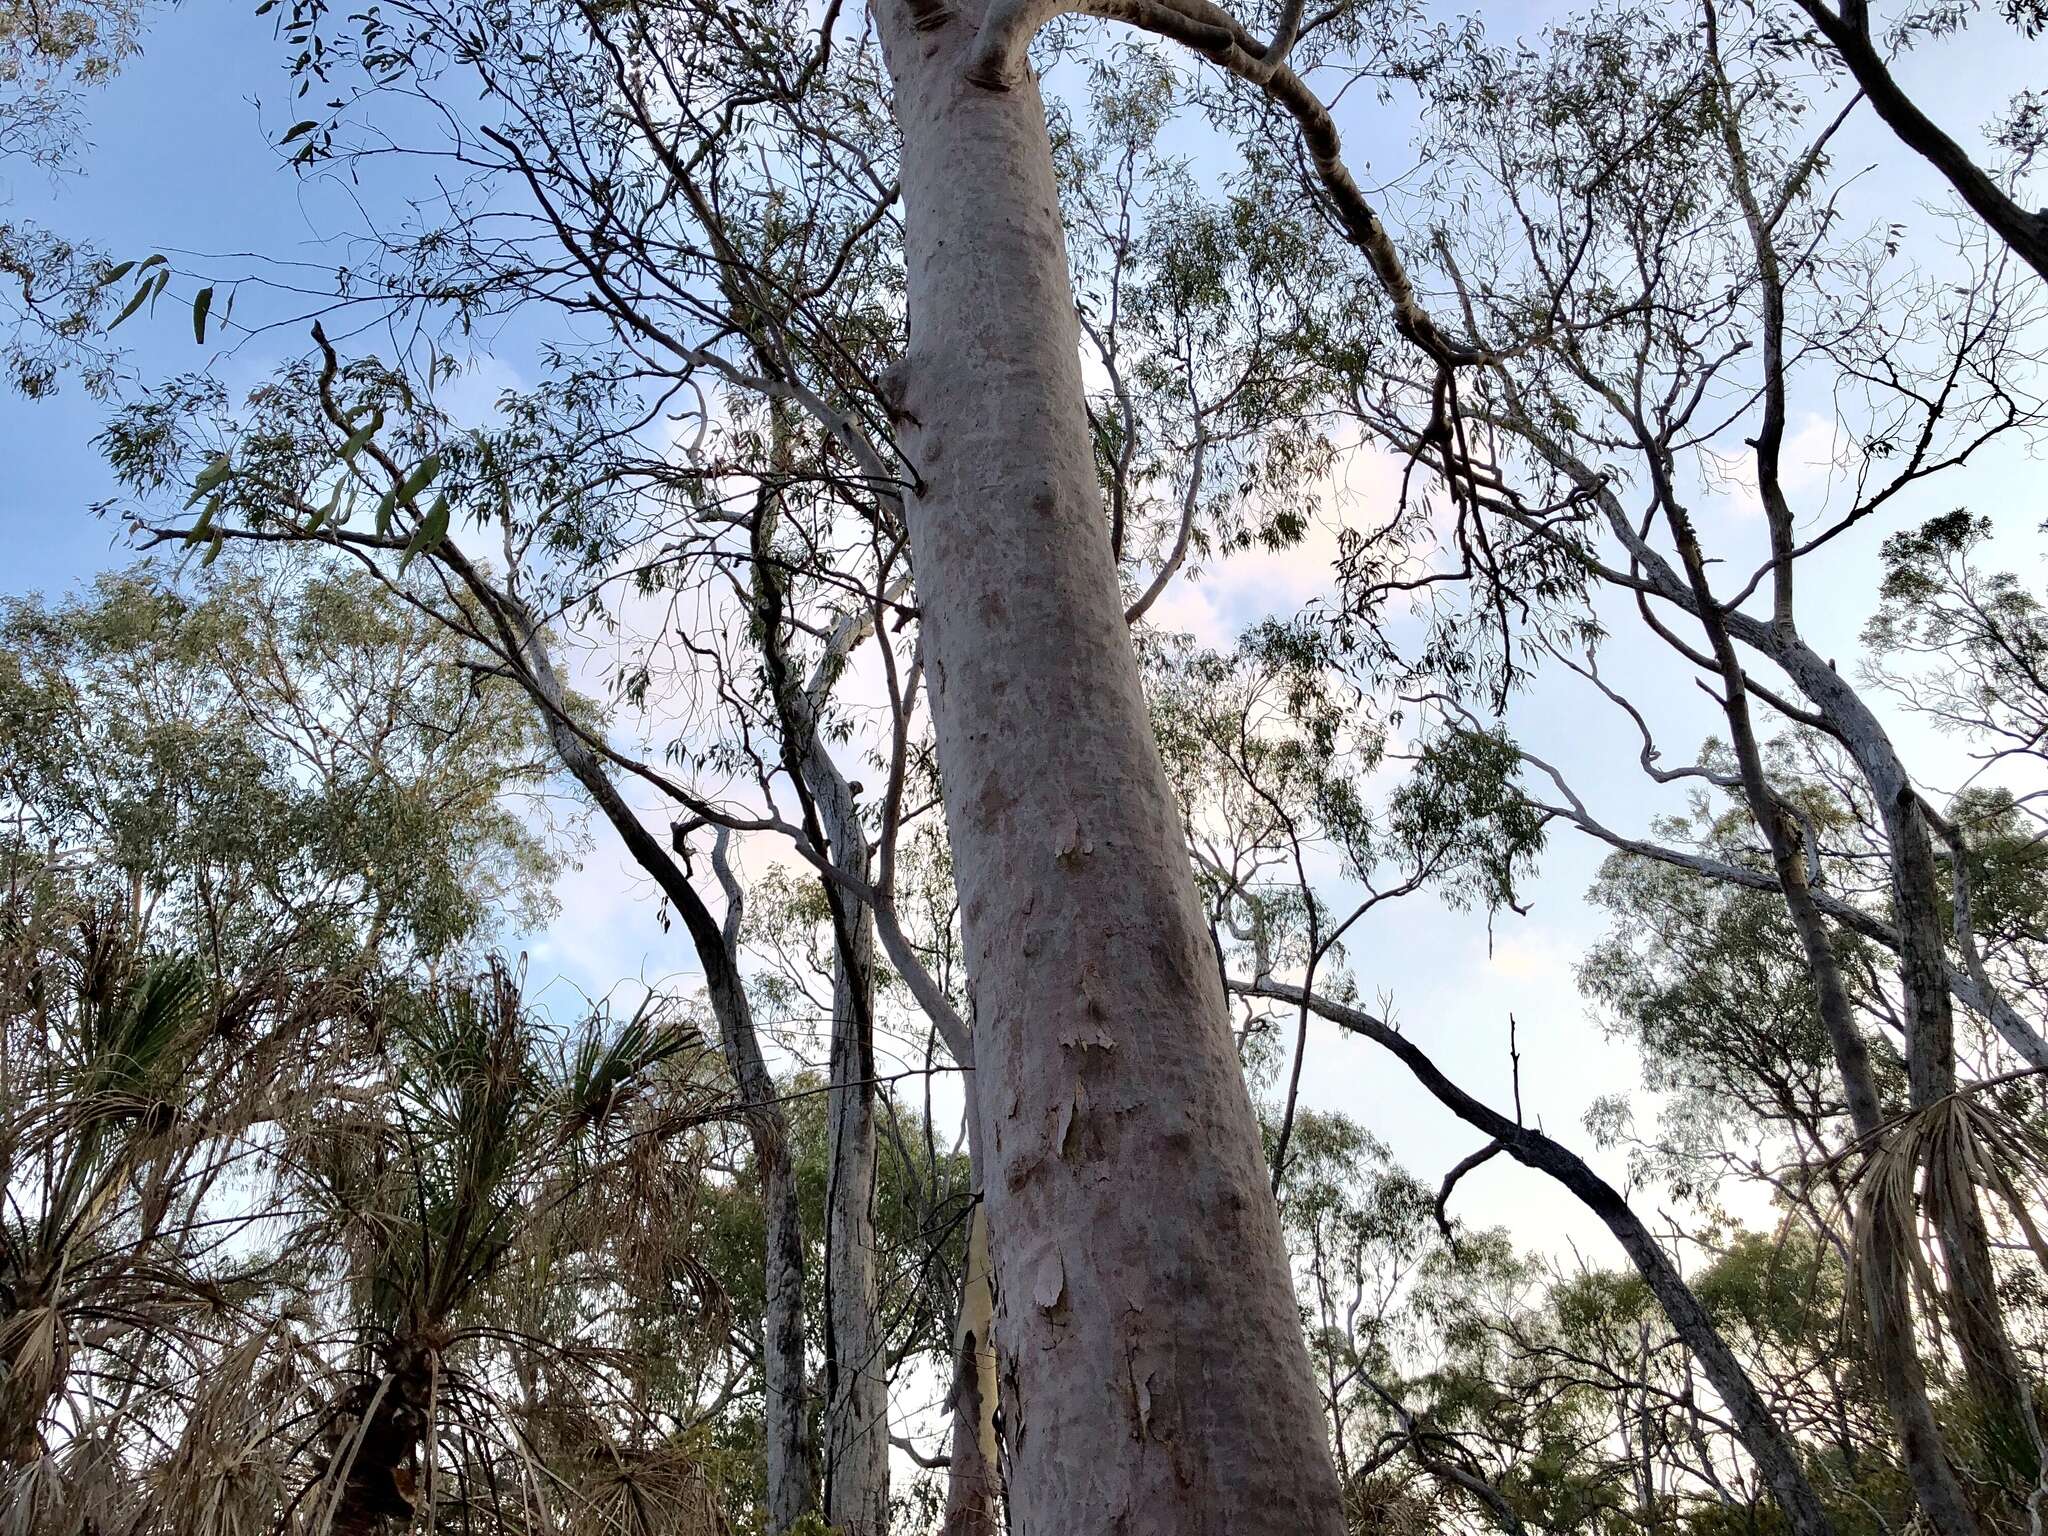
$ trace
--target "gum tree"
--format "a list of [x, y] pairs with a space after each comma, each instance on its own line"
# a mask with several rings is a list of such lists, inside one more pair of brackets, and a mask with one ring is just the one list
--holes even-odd
[[[667, 778], [684, 839], [718, 828], [786, 834], [827, 885], [845, 974], [859, 976], [863, 913], [928, 1012], [946, 1017], [892, 916], [891, 851], [919, 685], [927, 692], [969, 983], [976, 1143], [996, 1284], [995, 1326], [1013, 1516], [1021, 1528], [1125, 1520], [1132, 1529], [1333, 1529], [1338, 1513], [1269, 1183], [1173, 798], [1154, 747], [1118, 564], [1127, 543], [1104, 507], [1052, 134], [1025, 52], [1057, 8], [886, 3], [859, 17], [782, 8], [528, 6], [482, 25], [424, 4], [387, 7], [337, 32], [318, 7], [295, 7], [282, 23], [310, 77], [368, 82], [352, 103], [290, 134], [305, 164], [344, 157], [382, 94], [450, 96], [432, 85], [459, 64], [482, 102], [451, 143], [484, 192], [392, 254], [377, 302], [453, 306], [466, 316], [538, 301], [609, 326], [619, 380], [648, 398], [582, 439], [544, 501], [572, 513], [519, 525], [479, 462], [457, 465], [437, 501], [425, 443], [374, 465], [364, 401], [330, 400], [319, 431], [373, 482], [374, 530], [363, 532], [316, 474], [259, 481], [247, 444], [223, 443], [222, 509], [195, 534], [309, 538], [447, 567], [487, 611], [454, 521], [503, 522], [509, 552], [668, 547], [649, 568], [748, 562], [763, 691], [746, 702], [769, 757], [747, 766], [776, 810], [747, 812]], [[1304, 224], [1350, 265], [1432, 367], [1462, 355], [1417, 305], [1386, 232], [1344, 166], [1330, 115], [1299, 69], [1326, 68], [1333, 86], [1410, 70], [1400, 14], [1274, 12], [1259, 38], [1223, 10], [1192, 4], [1101, 9], [1191, 52], [1207, 111], [1240, 133], [1258, 177], [1285, 176], [1327, 211]], [[896, 750], [874, 869], [830, 824], [838, 786], [814, 764], [778, 612], [794, 637], [878, 638]], [[600, 450], [650, 424], [673, 401], [702, 424], [694, 445], [625, 478], [666, 492], [675, 520], [626, 538], [584, 514], [613, 466]], [[1197, 472], [1160, 570], [1134, 606], [1141, 612], [1188, 555], [1201, 502]], [[1182, 380], [1197, 442], [1223, 429], [1215, 378]], [[796, 554], [765, 523], [795, 484], [812, 507]], [[588, 788], [624, 767], [602, 742], [563, 740]], [[513, 639], [484, 634], [500, 665], [537, 643], [542, 604]], [[641, 858], [686, 915], [688, 875]], [[807, 584], [794, 604], [775, 590], [785, 561]], [[528, 658], [543, 710], [568, 715]], [[964, 1028], [947, 1024], [955, 1060], [969, 1059]], [[1127, 390], [1117, 430], [1136, 442]], [[689, 408], [711, 386], [721, 411]]]

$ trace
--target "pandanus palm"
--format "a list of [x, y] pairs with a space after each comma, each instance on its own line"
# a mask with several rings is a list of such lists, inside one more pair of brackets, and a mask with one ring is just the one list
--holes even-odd
[[136, 954], [120, 922], [70, 910], [43, 922], [17, 904], [6, 917], [4, 1055], [0, 1055], [0, 1309], [0, 1493], [15, 1524], [29, 1526], [89, 1498], [102, 1517], [137, 1491], [116, 1448], [144, 1410], [165, 1365], [205, 1347], [207, 1319], [228, 1303], [236, 1278], [210, 1226], [209, 1197], [234, 1153], [239, 1120], [212, 1055], [217, 1015], [203, 969], [192, 957]]
[[[526, 1008], [515, 973], [494, 961], [484, 972], [397, 1005], [386, 1018], [379, 1091], [335, 1099], [294, 1136], [294, 1178], [316, 1215], [301, 1239], [319, 1274], [308, 1278], [321, 1379], [280, 1374], [275, 1434], [306, 1462], [283, 1519], [300, 1530], [349, 1536], [419, 1519], [523, 1528], [530, 1518], [572, 1529], [574, 1520], [535, 1509], [597, 1504], [625, 1483], [629, 1459], [648, 1464], [634, 1501], [704, 1493], [666, 1450], [624, 1452], [642, 1418], [619, 1384], [637, 1376], [620, 1333], [603, 1319], [625, 1309], [637, 1276], [623, 1263], [609, 1287], [588, 1284], [591, 1254], [618, 1255], [634, 1234], [607, 1217], [606, 1183], [646, 1178], [646, 1166], [719, 1109], [694, 1030], [640, 1016], [616, 1031], [592, 1024], [565, 1051], [548, 1052], [545, 1023]], [[296, 1335], [270, 1349], [273, 1369], [296, 1347]], [[579, 1494], [584, 1472], [604, 1485]]]

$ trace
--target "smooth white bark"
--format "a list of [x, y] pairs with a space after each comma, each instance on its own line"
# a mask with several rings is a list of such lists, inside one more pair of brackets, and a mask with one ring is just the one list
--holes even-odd
[[1025, 1536], [1077, 1533], [1337, 1533], [1340, 1499], [1309, 1371], [1282, 1235], [1175, 806], [1156, 751], [1124, 617], [1085, 424], [1078, 337], [1043, 105], [1030, 79], [993, 91], [967, 78], [977, 15], [965, 10], [923, 31], [900, 0], [880, 11], [902, 138], [911, 345], [901, 375], [900, 428], [922, 487], [906, 503], [972, 996], [976, 1085], [997, 1302], [995, 1329], [1013, 1530]]

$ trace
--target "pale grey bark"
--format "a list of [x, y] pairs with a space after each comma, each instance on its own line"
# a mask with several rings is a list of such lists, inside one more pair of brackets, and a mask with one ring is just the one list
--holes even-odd
[[[874, 1053], [875, 933], [871, 907], [830, 881], [825, 889], [834, 935], [834, 983], [828, 1070], [828, 1165], [825, 1222], [825, 1404], [821, 1466], [826, 1520], [844, 1536], [887, 1536], [889, 1521], [888, 1361], [879, 1312], [873, 1208], [877, 1167], [876, 1072]], [[783, 637], [784, 588], [772, 547], [779, 515], [779, 489], [764, 486], [753, 525], [754, 606], [764, 665], [783, 736], [782, 756], [802, 805], [802, 823], [808, 839], [850, 885], [867, 886], [870, 852], [853, 788], [834, 760], [819, 730], [824, 697], [846, 653], [868, 630], [857, 618], [841, 623], [808, 687], [796, 679]], [[778, 470], [787, 462], [787, 426], [775, 408], [775, 457]]]
[[[1608, 526], [1631, 556], [1634, 574], [1601, 567], [1600, 574], [1624, 588], [1648, 589], [1699, 620], [1722, 639], [1711, 664], [1725, 674], [1729, 703], [1761, 691], [1738, 663], [1728, 667], [1725, 646], [1737, 640], [1783, 667], [1804, 692], [1809, 682], [1830, 693], [1840, 678], [1796, 638], [1789, 621], [1789, 602], [1780, 596], [1778, 619], [1764, 620], [1700, 594], [1691, 578], [1680, 574], [1634, 525], [1606, 478], [1518, 412], [1510, 425], [1550, 463], [1572, 479], [1601, 509]], [[1867, 1333], [1916, 1497], [1933, 1526], [1945, 1536], [1976, 1536], [1976, 1519], [1948, 1457], [1945, 1439], [1932, 1411], [1917, 1350], [1906, 1255], [1882, 1235], [1863, 1270]], [[1847, 1017], [1848, 1007], [1825, 937], [1811, 922], [1819, 903], [1796, 853], [1788, 866], [1778, 846], [1778, 809], [1751, 805], [1774, 849], [1772, 884], [1782, 890], [1805, 949], [1852, 1114], [1861, 1136], [1876, 1130], [1879, 1111], [1864, 1049]], [[1660, 504], [1675, 509], [1666, 485], [1660, 484]], [[1737, 712], [1730, 710], [1731, 727], [1739, 729]], [[1945, 968], [1943, 985], [1953, 981]]]
[[[1869, 786], [1888, 837], [1894, 913], [1901, 939], [1898, 948], [1910, 1104], [1917, 1112], [1956, 1092], [1954, 1029], [1946, 945], [1938, 898], [1941, 889], [1927, 813], [1888, 735], [1858, 693], [1786, 626], [1780, 624], [1778, 661], [1837, 732]], [[1971, 1390], [1978, 1400], [1995, 1454], [2016, 1463], [2030, 1482], [2037, 1476], [2041, 1434], [2035, 1414], [2034, 1389], [2008, 1338], [1988, 1235], [1974, 1187], [1948, 1169], [1929, 1169], [1922, 1198], [1943, 1257], [1947, 1315]]]
[[[720, 833], [712, 858], [729, 903], [721, 937], [720, 983], [711, 994], [724, 1052], [737, 1082], [753, 1147], [764, 1212], [764, 1304], [762, 1351], [764, 1432], [770, 1531], [787, 1531], [813, 1509], [815, 1455], [805, 1398], [804, 1251], [796, 1179], [786, 1119], [761, 1050], [737, 971], [741, 891], [725, 859], [726, 835]], [[696, 937], [699, 902], [684, 918]], [[713, 966], [700, 958], [709, 978]], [[708, 936], [699, 936], [700, 955]]]
[[[877, 1169], [876, 1072], [872, 1023], [875, 985], [873, 925], [866, 906], [848, 901], [849, 943], [836, 959], [829, 1081], [827, 1304], [831, 1329], [823, 1452], [825, 1504], [828, 1523], [847, 1536], [887, 1536], [890, 1496], [887, 1351], [880, 1324], [874, 1201]], [[866, 875], [866, 850], [849, 785], [817, 744], [815, 732], [805, 761], [836, 862]]]
[[[1724, 684], [1723, 705], [1746, 799], [1771, 848], [1774, 868], [1816, 988], [1819, 1013], [1835, 1054], [1853, 1119], [1860, 1137], [1876, 1133], [1880, 1109], [1868, 1058], [1824, 923], [1811, 895], [1798, 830], [1784, 804], [1769, 786], [1749, 710], [1749, 690], [1724, 609], [1712, 593], [1702, 552], [1689, 516], [1667, 493], [1662, 495], [1664, 508], [1693, 602]], [[1944, 1437], [1933, 1412], [1913, 1336], [1908, 1254], [1887, 1224], [1863, 1222], [1859, 1212], [1859, 1228], [1871, 1230], [1872, 1239], [1858, 1255], [1868, 1336], [1889, 1406], [1899, 1431], [1906, 1469], [1924, 1513], [1943, 1536], [1974, 1536], [1976, 1516], [1950, 1461]], [[1910, 970], [1911, 934], [1901, 948], [1902, 974]], [[1872, 1194], [1865, 1189], [1858, 1202], [1867, 1209]], [[1947, 997], [1944, 977], [1940, 993], [1945, 1013]]]
[[1084, 413], [1077, 329], [1043, 105], [1028, 74], [997, 91], [967, 78], [979, 6], [923, 27], [901, 2], [879, 8], [901, 135], [910, 336], [896, 407], [919, 488], [906, 504], [973, 1001], [976, 1083], [997, 1304], [995, 1332], [1013, 1528], [1023, 1536], [1063, 1533], [1334, 1533], [1341, 1529], [1339, 1494], [1314, 1396], [1280, 1229], [1175, 806], [1152, 739], [1101, 508]]

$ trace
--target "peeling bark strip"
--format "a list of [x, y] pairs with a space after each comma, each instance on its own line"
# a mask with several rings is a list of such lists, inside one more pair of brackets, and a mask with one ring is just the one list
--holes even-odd
[[1154, 744], [1123, 613], [1085, 425], [1078, 338], [1043, 104], [1030, 79], [990, 92], [966, 78], [980, 5], [922, 32], [905, 0], [879, 8], [901, 133], [911, 339], [903, 375], [909, 452], [923, 488], [906, 506], [975, 1013], [976, 1088], [997, 1294], [995, 1331], [1014, 1529], [1021, 1535], [1338, 1533], [1340, 1495], [1316, 1402], [1279, 1225], [1178, 818]]
[[994, 1299], [990, 1276], [985, 1208], [977, 1204], [972, 1220], [955, 1339], [955, 1372], [949, 1402], [954, 1421], [943, 1536], [999, 1536], [1001, 1500], [999, 1457], [994, 1418], [997, 1376], [992, 1334]]

